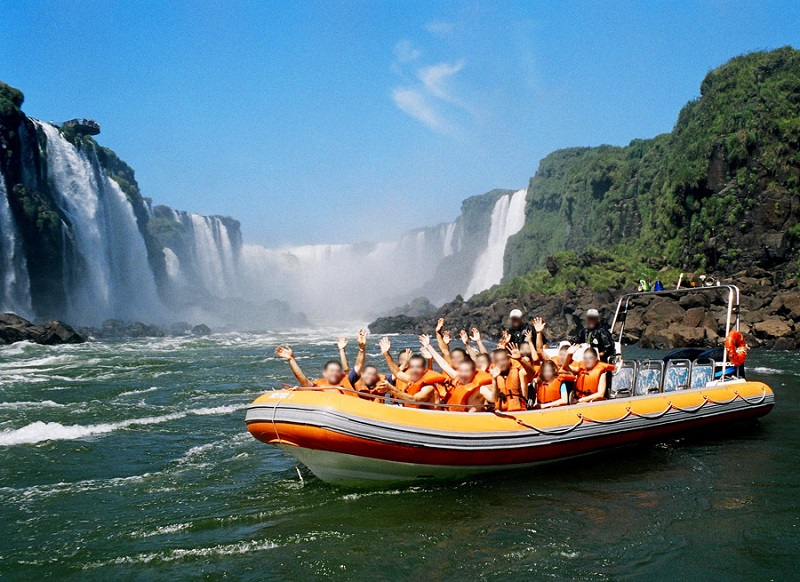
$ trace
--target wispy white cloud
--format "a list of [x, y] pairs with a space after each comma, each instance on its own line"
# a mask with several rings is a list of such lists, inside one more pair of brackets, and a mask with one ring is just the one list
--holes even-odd
[[434, 20], [429, 22], [425, 24], [425, 29], [430, 33], [437, 36], [446, 36], [452, 34], [455, 28], [455, 24], [450, 22], [439, 20]]
[[430, 128], [436, 131], [443, 132], [447, 132], [447, 124], [443, 118], [436, 112], [430, 101], [429, 96], [419, 89], [403, 87], [396, 87], [392, 93], [392, 98], [396, 106], [401, 110], [413, 118]]
[[452, 102], [456, 102], [447, 90], [446, 83], [448, 79], [463, 69], [464, 65], [464, 60], [452, 64], [445, 62], [430, 66], [423, 67], [419, 69], [417, 75], [429, 93], [441, 99]]
[[414, 46], [412, 42], [408, 40], [400, 40], [395, 46], [393, 51], [396, 59], [400, 63], [407, 63], [412, 62], [420, 58], [422, 54], [422, 51]]

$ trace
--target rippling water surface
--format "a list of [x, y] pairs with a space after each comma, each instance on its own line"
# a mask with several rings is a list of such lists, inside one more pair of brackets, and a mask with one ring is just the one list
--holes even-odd
[[[530, 471], [461, 482], [372, 491], [329, 488], [304, 471], [302, 483], [292, 458], [249, 437], [243, 424], [244, 406], [261, 392], [290, 380], [287, 368], [268, 354], [284, 337], [276, 335], [216, 335], [208, 338], [145, 340], [52, 347], [21, 344], [0, 348], [0, 579], [25, 580], [53, 576], [78, 580], [220, 578], [263, 580], [319, 578], [468, 580], [477, 578], [619, 580], [791, 580], [800, 569], [800, 511], [799, 430], [800, 364], [797, 354], [756, 352], [749, 357], [750, 376], [769, 383], [778, 395], [776, 410], [759, 422], [652, 444], [632, 447]], [[311, 372], [336, 351], [328, 334], [307, 334], [294, 342], [303, 365]], [[398, 346], [412, 338], [395, 338]]]

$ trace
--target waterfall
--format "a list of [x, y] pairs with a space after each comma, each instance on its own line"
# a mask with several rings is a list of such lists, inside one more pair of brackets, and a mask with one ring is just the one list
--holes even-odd
[[472, 278], [466, 290], [465, 297], [469, 297], [501, 282], [504, 270], [504, 257], [507, 239], [521, 230], [525, 222], [526, 190], [520, 190], [512, 194], [503, 196], [497, 200], [492, 211], [489, 236], [486, 247], [476, 260]]
[[93, 150], [81, 151], [68, 142], [54, 126], [40, 122], [35, 122], [47, 138], [47, 168], [52, 190], [58, 194], [57, 202], [70, 224], [62, 226], [76, 251], [66, 264], [65, 287], [67, 294], [67, 309], [64, 317], [75, 322], [98, 324], [107, 318], [138, 319], [152, 320], [161, 317], [162, 311], [153, 272], [149, 263], [144, 240], [138, 228], [132, 205], [119, 186], [102, 168]]
[[[22, 152], [25, 190], [42, 198], [61, 218], [60, 237], [43, 249], [25, 249], [7, 199], [7, 179], [0, 181], [0, 308], [30, 315], [37, 309], [77, 325], [97, 325], [110, 318], [148, 322], [204, 321], [216, 326], [231, 324], [238, 327], [272, 325], [267, 321], [292, 321], [290, 309], [307, 315], [318, 323], [360, 320], [379, 315], [422, 295], [439, 304], [461, 294], [469, 297], [503, 279], [503, 257], [508, 237], [520, 230], [524, 222], [526, 190], [514, 193], [487, 193], [494, 202], [490, 217], [479, 201], [464, 205], [456, 221], [412, 230], [390, 241], [269, 248], [242, 243], [238, 221], [220, 216], [204, 216], [161, 206], [151, 207], [135, 196], [130, 199], [111, 175], [119, 175], [118, 166], [109, 165], [109, 158], [91, 144], [75, 147], [58, 128], [32, 119], [39, 138], [23, 141], [32, 151]], [[30, 281], [49, 281], [60, 287], [49, 302], [50, 288], [37, 288], [31, 299]], [[47, 278], [54, 263], [61, 279]], [[110, 163], [125, 165], [115, 157]]]
[[4, 177], [0, 174], [0, 311], [8, 311], [13, 312], [23, 317], [32, 317], [32, 310], [30, 300], [30, 286], [26, 262], [8, 200]]

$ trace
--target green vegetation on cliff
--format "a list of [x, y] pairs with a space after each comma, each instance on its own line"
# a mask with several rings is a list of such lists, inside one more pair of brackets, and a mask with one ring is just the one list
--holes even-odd
[[605, 249], [597, 260], [570, 274], [587, 285], [628, 286], [644, 269], [703, 270], [728, 274], [751, 265], [772, 269], [795, 271], [800, 238], [800, 56], [800, 51], [788, 47], [737, 57], [709, 73], [701, 85], [701, 97], [685, 105], [672, 132], [647, 140], [635, 140], [625, 147], [574, 148], [558, 151], [544, 159], [530, 182], [525, 227], [509, 241], [505, 258], [506, 284], [483, 295], [482, 299], [529, 291], [558, 292], [568, 283], [544, 268], [550, 256], [552, 267], [559, 262], [565, 268], [588, 248]]

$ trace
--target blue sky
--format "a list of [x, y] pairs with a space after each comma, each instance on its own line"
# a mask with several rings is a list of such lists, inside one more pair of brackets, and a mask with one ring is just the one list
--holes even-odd
[[619, 144], [671, 130], [682, 104], [695, 97], [705, 72], [738, 54], [790, 44], [800, 48], [800, 2], [754, 1], [409, 2], [147, 1], [69, 1], [3, 0], [0, 6], [0, 79], [25, 91], [27, 114], [49, 121], [92, 116], [103, 125], [99, 139], [134, 167], [144, 196], [180, 209], [233, 216], [241, 220], [245, 239], [270, 245], [391, 239], [405, 229], [454, 219], [464, 198], [496, 188], [523, 188], [545, 154], [562, 147]]

